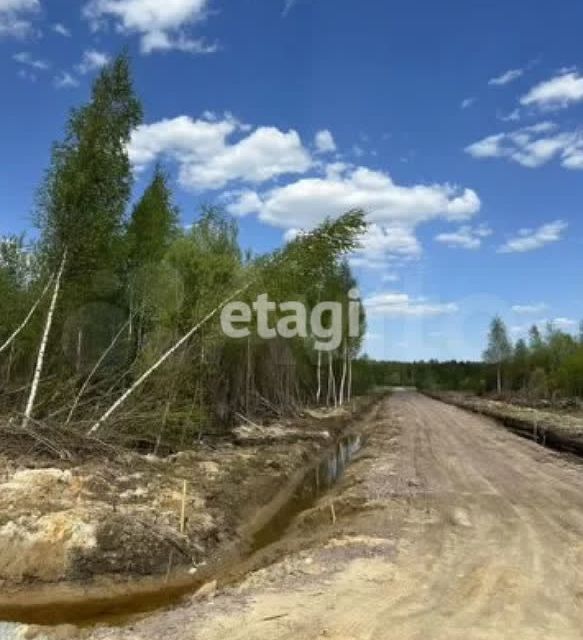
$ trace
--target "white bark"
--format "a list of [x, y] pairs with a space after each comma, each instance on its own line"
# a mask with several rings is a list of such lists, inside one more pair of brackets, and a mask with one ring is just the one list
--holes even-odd
[[28, 314], [23, 321], [13, 333], [1, 347], [0, 345], [0, 353], [1, 353], [12, 344], [15, 339], [19, 334], [26, 326], [49, 289], [55, 276], [51, 276], [41, 294], [31, 308]]
[[353, 384], [352, 367], [352, 355], [353, 354], [349, 353], [348, 360], [348, 379], [347, 396], [347, 400], [349, 403], [352, 399], [352, 388]]
[[204, 325], [216, 315], [225, 305], [247, 289], [252, 284], [250, 283], [235, 292], [225, 299], [211, 311], [158, 359], [150, 368], [139, 377], [134, 383], [118, 400], [114, 402], [95, 424], [92, 426], [87, 435], [94, 435], [120, 406], [146, 381], [149, 376], [153, 373], [182, 346]]
[[93, 377], [112, 350], [128, 325], [132, 322], [129, 318], [128, 321], [125, 323], [114, 337], [110, 344], [102, 354], [93, 368], [85, 380], [81, 388], [74, 401], [67, 418], [65, 424], [66, 427], [70, 422], [79, 402]]
[[65, 249], [56, 279], [51, 301], [37, 358], [31, 389], [25, 411], [23, 423], [23, 428], [27, 427], [33, 412], [37, 393], [43, 367], [46, 349], [60, 290], [62, 276], [64, 271], [67, 255], [67, 250]]
[[346, 340], [344, 345], [343, 360], [343, 364], [342, 373], [339, 391], [338, 398], [339, 398], [338, 403], [342, 407], [344, 403], [344, 397], [346, 384], [347, 372], [347, 345]]
[[78, 375], [80, 371], [82, 363], [83, 329], [79, 327], [78, 333], [77, 342], [76, 365], [76, 369]]
[[328, 355], [329, 387], [329, 398], [330, 394], [333, 399], [335, 408], [338, 406], [337, 387], [333, 363], [333, 357], [332, 352], [328, 351]]
[[321, 350], [318, 350], [317, 373], [317, 382], [316, 403], [319, 404], [320, 402], [321, 395], [322, 389], [322, 354]]

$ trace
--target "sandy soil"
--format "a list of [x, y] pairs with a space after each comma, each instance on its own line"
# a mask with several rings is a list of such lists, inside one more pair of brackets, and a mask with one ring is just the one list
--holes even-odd
[[[371, 432], [368, 448], [333, 495], [299, 521], [289, 537], [312, 536], [312, 542], [286, 554], [279, 562], [250, 574], [244, 583], [213, 595], [210, 587], [204, 599], [195, 597], [182, 607], [146, 618], [122, 629], [104, 628], [91, 631], [92, 639], [259, 640], [330, 638], [334, 640], [381, 639], [455, 640], [460, 639], [581, 639], [583, 633], [583, 467], [505, 430], [494, 422], [413, 393], [397, 393], [380, 411]], [[332, 523], [331, 499], [335, 504], [336, 522]]]

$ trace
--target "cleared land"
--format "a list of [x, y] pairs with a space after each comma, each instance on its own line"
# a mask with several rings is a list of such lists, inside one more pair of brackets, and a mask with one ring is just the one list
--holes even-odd
[[86, 633], [94, 639], [127, 639], [234, 640], [331, 638], [335, 640], [376, 639], [580, 639], [583, 621], [583, 466], [512, 433], [494, 421], [414, 393], [402, 391], [383, 403], [363, 428], [369, 432], [368, 445], [335, 491], [302, 516], [278, 547], [277, 561], [266, 568], [250, 572], [244, 582], [213, 594], [213, 585], [178, 608], [151, 615], [124, 628], [100, 628]]

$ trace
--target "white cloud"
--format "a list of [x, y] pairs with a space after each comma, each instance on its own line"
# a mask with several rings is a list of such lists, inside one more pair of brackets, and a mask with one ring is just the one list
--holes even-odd
[[525, 72], [521, 69], [510, 69], [500, 75], [489, 80], [488, 84], [492, 86], [503, 86], [508, 84], [521, 77]]
[[571, 104], [579, 102], [583, 100], [583, 78], [576, 71], [568, 70], [565, 72], [546, 81], [540, 83], [531, 89], [527, 94], [522, 97], [520, 101], [523, 106], [537, 106], [544, 109], [548, 109], [565, 108]]
[[583, 135], [581, 131], [557, 131], [557, 125], [551, 122], [542, 122], [536, 125], [519, 129], [509, 133], [500, 133], [488, 136], [466, 147], [465, 152], [477, 159], [490, 158], [505, 158], [528, 168], [537, 168], [556, 158], [560, 158], [562, 166], [568, 169], [583, 169]]
[[299, 236], [301, 235], [301, 230], [294, 228], [292, 228], [285, 231], [284, 236], [284, 241], [286, 242], [290, 242], [294, 240]]
[[314, 141], [316, 149], [319, 153], [327, 153], [336, 151], [336, 145], [333, 136], [329, 130], [322, 130], [316, 133]]
[[13, 55], [13, 59], [20, 64], [27, 66], [38, 71], [42, 71], [46, 70], [50, 68], [50, 63], [44, 60], [35, 58], [28, 52], [20, 52]]
[[512, 306], [512, 311], [517, 314], [521, 315], [525, 315], [538, 314], [543, 312], [547, 310], [548, 306], [544, 303], [538, 303], [534, 304], [518, 304]]
[[73, 75], [66, 71], [62, 71], [56, 75], [53, 81], [54, 86], [59, 89], [64, 88], [73, 88], [79, 86], [79, 81]]
[[533, 325], [535, 325], [540, 328], [549, 325], [555, 330], [570, 331], [576, 328], [579, 324], [577, 321], [566, 317], [556, 317], [554, 318], [542, 317], [534, 321], [527, 324], [512, 326], [510, 330], [516, 336], [526, 336]]
[[553, 222], [545, 224], [535, 229], [521, 229], [516, 236], [510, 239], [499, 248], [497, 252], [504, 253], [525, 252], [538, 249], [548, 244], [556, 242], [560, 240], [563, 233], [567, 228], [568, 224], [560, 219]]
[[414, 227], [403, 224], [392, 224], [382, 225], [371, 223], [359, 241], [360, 245], [353, 254], [350, 260], [351, 266], [375, 270], [385, 270], [387, 260], [401, 259], [406, 260], [418, 258], [422, 252], [422, 248], [416, 236]]
[[[312, 166], [313, 160], [295, 130], [285, 132], [273, 127], [260, 127], [250, 132], [234, 118], [227, 116], [221, 120], [205, 118], [194, 120], [185, 115], [176, 118], [138, 127], [132, 136], [129, 147], [130, 159], [138, 169], [160, 157], [165, 157], [175, 160], [179, 165], [179, 181], [183, 187], [197, 191], [224, 188], [229, 182], [242, 181], [253, 183], [260, 183], [285, 174], [304, 173]], [[249, 134], [232, 143], [229, 138], [236, 133]], [[243, 199], [241, 207], [249, 203], [249, 199]]]
[[476, 227], [472, 227], [467, 224], [458, 228], [457, 231], [440, 233], [435, 237], [435, 241], [445, 244], [450, 247], [458, 247], [468, 249], [478, 249], [481, 245], [483, 239], [491, 235], [492, 231], [485, 225], [480, 225]]
[[215, 53], [219, 48], [217, 44], [210, 44], [202, 39], [194, 39], [182, 33], [175, 36], [171, 36], [165, 32], [153, 32], [145, 34], [142, 38], [142, 52], [148, 54], [157, 51], [166, 51], [175, 50], [187, 53], [200, 54], [208, 54]]
[[208, 53], [216, 50], [216, 46], [205, 44], [202, 40], [190, 38], [184, 30], [188, 27], [205, 19], [210, 0], [90, 0], [85, 7], [84, 14], [90, 21], [94, 28], [99, 28], [104, 21], [112, 20], [119, 31], [126, 33], [136, 33], [140, 35], [142, 52], [149, 53], [158, 50], [176, 49], [193, 53]]
[[[367, 212], [369, 220], [374, 223], [413, 227], [420, 223], [437, 218], [453, 221], [470, 219], [480, 208], [480, 200], [473, 190], [460, 188], [445, 184], [402, 186], [395, 183], [388, 174], [361, 166], [355, 167], [335, 163], [329, 166], [326, 176], [305, 177], [284, 186], [279, 186], [261, 193], [251, 192], [242, 192], [230, 203], [239, 209], [238, 213], [243, 214], [257, 213], [262, 221], [284, 228], [289, 226], [292, 219], [295, 226], [310, 228], [322, 221], [327, 216], [337, 216], [351, 209], [362, 208]], [[238, 207], [243, 200], [248, 206]]]
[[432, 303], [423, 298], [413, 298], [405, 293], [396, 293], [390, 292], [375, 295], [364, 300], [363, 303], [368, 313], [390, 317], [428, 317], [456, 313], [459, 309], [455, 303]]
[[382, 276], [381, 281], [384, 283], [392, 282], [397, 282], [401, 279], [400, 278], [397, 274], [391, 273], [387, 273]]
[[414, 230], [420, 224], [431, 220], [464, 221], [471, 219], [480, 209], [480, 199], [474, 191], [449, 184], [421, 184], [406, 186], [396, 184], [387, 173], [341, 162], [325, 163], [314, 159], [296, 131], [285, 132], [273, 127], [252, 127], [242, 124], [229, 114], [219, 117], [210, 112], [198, 119], [182, 116], [138, 127], [132, 135], [128, 150], [132, 164], [138, 172], [162, 157], [178, 164], [178, 180], [183, 188], [197, 192], [228, 188], [221, 197], [229, 213], [237, 216], [256, 215], [262, 222], [288, 231], [286, 239], [293, 238], [299, 229], [311, 229], [327, 217], [336, 217], [351, 209], [362, 208], [367, 214], [371, 226], [362, 240], [362, 246], [353, 257], [354, 263], [373, 268], [384, 268], [387, 258], [410, 259], [418, 257], [423, 252]]
[[57, 23], [53, 25], [52, 26], [52, 30], [56, 33], [64, 37], [71, 37], [71, 32], [66, 26], [61, 23]]
[[555, 328], [567, 331], [572, 329], [579, 325], [577, 321], [569, 318], [561, 317], [551, 319], [551, 323]]
[[84, 75], [96, 70], [100, 69], [110, 62], [110, 56], [106, 53], [95, 50], [86, 50], [83, 54], [82, 61], [75, 67], [78, 73]]
[[461, 102], [460, 107], [462, 109], [467, 109], [471, 107], [476, 101], [477, 100], [473, 97], [469, 97], [471, 98], [466, 98]]
[[285, 18], [288, 14], [294, 7], [297, 4], [298, 0], [284, 0], [284, 6], [282, 14]]
[[518, 122], [521, 118], [521, 110], [517, 108], [507, 114], [499, 114], [498, 117], [501, 121], [506, 122]]
[[33, 29], [31, 19], [35, 13], [39, 12], [40, 6], [39, 0], [0, 0], [0, 38], [7, 37], [23, 38], [31, 34]]
[[310, 229], [327, 217], [336, 217], [352, 209], [363, 209], [367, 214], [369, 227], [351, 261], [354, 266], [376, 269], [385, 269], [387, 259], [413, 259], [420, 256], [422, 249], [414, 231], [418, 225], [436, 219], [455, 221], [467, 220], [479, 211], [481, 204], [477, 194], [469, 189], [461, 189], [448, 184], [402, 186], [394, 183], [388, 174], [361, 166], [355, 167], [341, 163], [332, 163], [324, 168], [324, 175], [306, 177], [262, 191], [247, 189], [230, 195], [227, 204], [228, 211], [236, 215], [257, 214], [260, 220], [273, 226], [284, 228], [292, 227]]

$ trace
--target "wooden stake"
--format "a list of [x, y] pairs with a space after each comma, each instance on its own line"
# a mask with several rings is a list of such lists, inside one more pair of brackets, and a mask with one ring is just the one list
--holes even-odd
[[330, 502], [330, 507], [332, 519], [332, 524], [335, 525], [337, 520], [336, 515], [335, 509], [333, 501]]

